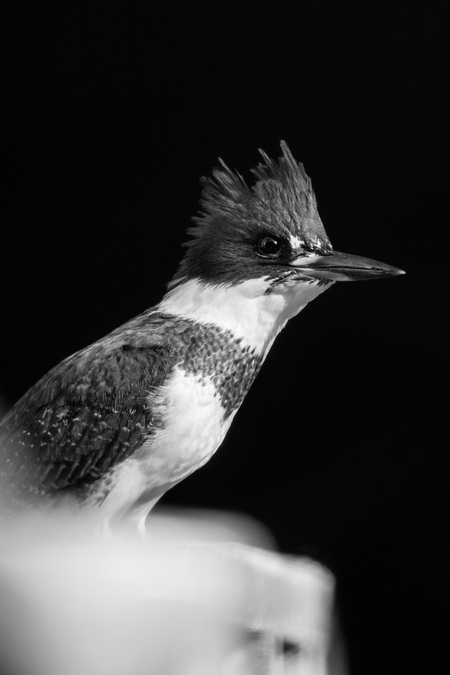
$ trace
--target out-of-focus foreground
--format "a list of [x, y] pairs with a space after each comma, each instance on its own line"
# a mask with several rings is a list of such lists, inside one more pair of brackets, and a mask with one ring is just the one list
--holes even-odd
[[325, 568], [308, 559], [287, 557], [266, 549], [271, 540], [259, 525], [233, 516], [203, 514], [190, 517], [151, 516], [147, 541], [140, 541], [126, 531], [99, 542], [84, 523], [59, 515], [53, 518], [37, 516], [2, 527], [0, 561], [0, 672], [7, 675], [133, 675], [137, 674], [206, 675], [249, 675], [256, 674], [341, 675], [346, 671], [339, 647], [330, 661], [334, 578]]

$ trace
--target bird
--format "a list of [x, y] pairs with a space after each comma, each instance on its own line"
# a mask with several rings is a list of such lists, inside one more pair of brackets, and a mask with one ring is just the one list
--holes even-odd
[[1, 509], [5, 512], [70, 504], [71, 508], [95, 510], [106, 529], [127, 521], [144, 531], [147, 514], [164, 493], [205, 464], [218, 449], [280, 330], [306, 306], [336, 282], [383, 278], [403, 274], [401, 269], [366, 258], [334, 251], [318, 212], [316, 197], [303, 165], [296, 161], [286, 142], [281, 141], [281, 156], [273, 160], [262, 150], [250, 182], [220, 159], [210, 177], [203, 177], [200, 207], [189, 230], [184, 255], [160, 302], [90, 345], [65, 358], [31, 387], [6, 415], [0, 426]]

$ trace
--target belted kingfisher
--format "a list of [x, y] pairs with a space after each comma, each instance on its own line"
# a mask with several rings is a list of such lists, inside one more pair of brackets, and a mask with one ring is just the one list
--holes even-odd
[[402, 274], [400, 269], [369, 259], [334, 251], [321, 221], [311, 183], [302, 165], [296, 162], [285, 142], [281, 142], [282, 156], [275, 162], [261, 150], [262, 161], [252, 172], [256, 179], [251, 187], [222, 161], [211, 178], [203, 178], [202, 207], [188, 231], [191, 237], [182, 260], [160, 303], [55, 366], [17, 402], [0, 426], [0, 471], [3, 476], [3, 505], [11, 509], [25, 505], [70, 503], [97, 508], [107, 527], [124, 517], [136, 520], [142, 526], [152, 506], [170, 488], [207, 462], [219, 447], [279, 331], [312, 300], [337, 281], [379, 278]]

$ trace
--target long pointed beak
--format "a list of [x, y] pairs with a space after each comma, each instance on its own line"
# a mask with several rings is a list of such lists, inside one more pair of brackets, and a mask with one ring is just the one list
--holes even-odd
[[378, 261], [363, 257], [335, 251], [331, 254], [322, 256], [313, 256], [309, 259], [305, 257], [299, 258], [291, 264], [299, 270], [304, 270], [306, 275], [313, 278], [337, 281], [354, 281], [381, 278], [406, 274], [403, 270], [397, 268]]

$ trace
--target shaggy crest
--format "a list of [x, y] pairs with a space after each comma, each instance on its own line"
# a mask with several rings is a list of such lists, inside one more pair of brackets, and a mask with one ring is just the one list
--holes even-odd
[[[317, 214], [317, 205], [311, 182], [304, 169], [303, 164], [297, 163], [285, 142], [281, 140], [282, 155], [276, 163], [261, 148], [259, 151], [264, 161], [251, 171], [258, 181], [250, 188], [241, 175], [231, 169], [219, 158], [220, 167], [214, 170], [211, 178], [204, 176], [201, 180], [203, 188], [200, 204], [201, 208], [199, 215], [192, 219], [200, 228], [212, 218], [228, 216], [234, 220], [242, 217], [246, 220], [250, 217], [261, 216], [261, 212], [267, 211], [278, 218], [283, 214], [288, 214], [295, 220]], [[191, 228], [189, 232], [194, 235], [200, 235], [196, 228]], [[297, 221], [295, 230], [300, 225]]]
[[259, 150], [262, 160], [251, 172], [257, 180], [250, 187], [241, 175], [227, 166], [223, 160], [219, 159], [220, 166], [214, 169], [211, 177], [201, 178], [202, 190], [199, 213], [193, 218], [194, 225], [187, 230], [192, 239], [184, 244], [187, 252], [175, 276], [176, 280], [199, 267], [194, 259], [206, 243], [216, 239], [248, 238], [253, 233], [260, 233], [264, 230], [274, 235], [294, 235], [306, 250], [321, 253], [331, 252], [332, 248], [318, 213], [316, 200], [310, 180], [301, 163], [296, 162], [286, 143], [281, 141], [282, 156], [275, 162], [263, 150]]

